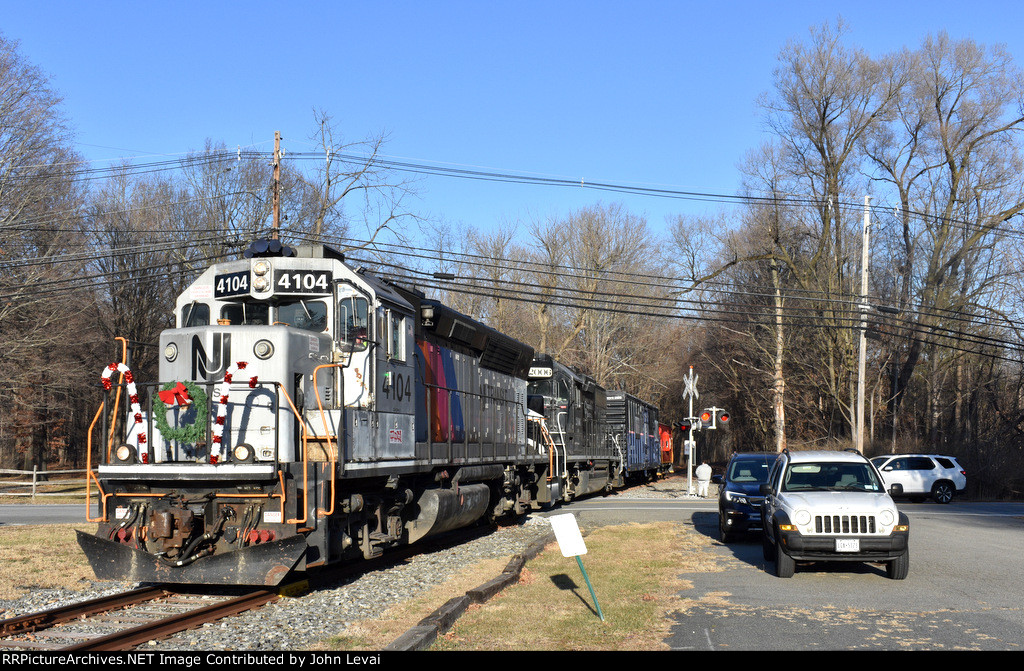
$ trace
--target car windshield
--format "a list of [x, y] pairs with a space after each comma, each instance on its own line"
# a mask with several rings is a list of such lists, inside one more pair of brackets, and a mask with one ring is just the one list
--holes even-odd
[[866, 463], [823, 462], [804, 462], [790, 465], [785, 474], [781, 490], [790, 492], [807, 491], [859, 491], [880, 492], [885, 491], [874, 470]]
[[766, 483], [768, 479], [770, 464], [775, 459], [759, 458], [735, 458], [730, 464], [726, 477], [728, 481], [740, 483]]

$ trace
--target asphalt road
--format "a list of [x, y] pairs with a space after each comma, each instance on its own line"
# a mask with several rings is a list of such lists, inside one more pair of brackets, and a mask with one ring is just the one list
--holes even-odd
[[[67, 504], [0, 504], [0, 528], [8, 526], [46, 524], [87, 524], [85, 503], [83, 499], [82, 503]], [[98, 505], [93, 502], [90, 516], [94, 518], [98, 516]]]
[[946, 505], [930, 503], [899, 503], [911, 520], [911, 564], [909, 577], [901, 581], [889, 580], [881, 565], [843, 562], [800, 564], [794, 577], [782, 580], [774, 575], [774, 564], [763, 559], [758, 535], [727, 545], [718, 540], [718, 509], [714, 501], [630, 500], [608, 497], [574, 503], [572, 507], [582, 523], [606, 524], [627, 521], [676, 519], [692, 526], [706, 541], [701, 547], [715, 558], [716, 570], [681, 575], [692, 586], [680, 593], [683, 606], [672, 617], [671, 637], [665, 642], [674, 650], [724, 651], [879, 650], [1021, 650], [1024, 640], [1024, 504], [956, 502]]

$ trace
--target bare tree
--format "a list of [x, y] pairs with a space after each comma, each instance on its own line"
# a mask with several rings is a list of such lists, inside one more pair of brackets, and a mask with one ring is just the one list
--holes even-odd
[[803, 290], [821, 294], [819, 319], [827, 326], [819, 340], [821, 384], [831, 402], [827, 414], [843, 417], [853, 433], [853, 337], [849, 325], [855, 317], [849, 276], [852, 256], [851, 230], [855, 224], [846, 215], [844, 201], [863, 161], [860, 146], [865, 134], [887, 110], [908, 79], [899, 59], [888, 57], [875, 61], [861, 50], [844, 45], [845, 26], [840, 20], [835, 28], [827, 25], [812, 30], [809, 43], [791, 42], [781, 51], [775, 75], [775, 94], [762, 98], [769, 127], [785, 153], [790, 191], [808, 194], [813, 215], [803, 222], [817, 245], [806, 259], [788, 258], [783, 247], [776, 250], [779, 260], [786, 264]]
[[0, 461], [12, 462], [18, 453], [29, 464], [43, 465], [44, 449], [53, 442], [54, 414], [65, 411], [72, 385], [82, 381], [72, 363], [77, 341], [71, 329], [78, 324], [67, 315], [77, 307], [66, 293], [81, 265], [63, 260], [68, 253], [80, 258], [81, 250], [72, 225], [83, 191], [73, 178], [78, 158], [72, 150], [59, 96], [54, 92], [45, 74], [22, 58], [17, 43], [0, 36], [0, 233], [0, 336], [3, 344], [0, 367]]
[[407, 201], [416, 194], [414, 182], [401, 176], [399, 172], [389, 168], [381, 153], [388, 138], [383, 134], [356, 142], [343, 141], [331, 115], [319, 109], [315, 113], [317, 129], [312, 139], [319, 145], [323, 158], [310, 173], [300, 176], [304, 187], [301, 217], [304, 234], [314, 240], [350, 238], [349, 245], [355, 247], [369, 247], [385, 231], [402, 238], [404, 229], [419, 220], [408, 208]]
[[[891, 122], [867, 135], [865, 146], [880, 181], [894, 188], [900, 204], [897, 217], [902, 245], [897, 251], [899, 264], [893, 300], [907, 315], [894, 325], [904, 342], [890, 397], [890, 412], [894, 422], [923, 353], [931, 345], [940, 344], [935, 332], [948, 329], [961, 334], [966, 319], [982, 317], [974, 306], [982, 304], [1007, 267], [999, 262], [998, 248], [1008, 243], [1000, 228], [1024, 209], [1024, 182], [1021, 178], [1022, 158], [1017, 134], [1024, 129], [1024, 75], [1003, 47], [986, 49], [969, 40], [954, 41], [944, 33], [928, 38], [912, 57], [912, 84], [898, 97]], [[939, 401], [933, 394], [930, 404], [936, 413]], [[943, 388], [933, 380], [932, 390]]]

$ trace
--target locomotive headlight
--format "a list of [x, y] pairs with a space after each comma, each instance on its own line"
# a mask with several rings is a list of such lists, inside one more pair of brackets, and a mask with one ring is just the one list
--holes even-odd
[[168, 343], [164, 349], [164, 355], [165, 359], [169, 362], [174, 362], [178, 354], [178, 350], [175, 343]]
[[267, 291], [270, 287], [270, 283], [268, 278], [263, 276], [258, 276], [253, 279], [253, 288], [258, 292], [263, 292]]
[[271, 270], [271, 266], [269, 262], [263, 258], [259, 260], [255, 261], [252, 267], [253, 273], [258, 276], [264, 276], [268, 274]]
[[255, 460], [255, 451], [251, 445], [245, 443], [241, 443], [235, 447], [232, 452], [233, 457], [236, 462], [251, 463]]
[[799, 526], [804, 526], [808, 524], [811, 520], [811, 515], [809, 511], [805, 510], [800, 510], [795, 513], [793, 520]]
[[115, 451], [114, 455], [117, 462], [128, 464], [135, 463], [135, 450], [132, 446], [125, 444], [121, 444]]
[[262, 360], [270, 359], [274, 352], [274, 346], [269, 340], [261, 339], [254, 344], [253, 351], [256, 357]]

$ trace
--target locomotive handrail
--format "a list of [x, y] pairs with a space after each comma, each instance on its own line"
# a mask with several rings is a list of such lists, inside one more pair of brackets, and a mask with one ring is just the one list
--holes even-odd
[[[327, 450], [331, 472], [330, 479], [330, 506], [327, 510], [317, 509], [316, 513], [318, 518], [333, 515], [335, 505], [337, 456], [341, 449], [340, 440], [338, 447], [334, 447], [331, 434], [320, 395], [320, 388], [317, 381], [317, 376], [320, 370], [326, 368], [345, 368], [344, 364], [337, 363], [318, 365], [313, 371], [313, 382], [318, 407], [323, 425], [324, 435], [327, 441]], [[342, 382], [342, 391], [340, 397], [344, 406], [344, 378], [339, 376]], [[303, 445], [304, 458], [306, 451], [306, 445]]]
[[[104, 492], [101, 483], [92, 468], [91, 458], [92, 454], [92, 436], [96, 425], [104, 411], [105, 404], [101, 404], [89, 428], [87, 435], [86, 493], [86, 520], [89, 522], [106, 522], [106, 500], [111, 495]], [[95, 519], [90, 517], [90, 511], [91, 491], [90, 484], [94, 479], [98, 490], [100, 517]]]
[[[301, 414], [297, 409], [287, 391], [282, 384], [278, 382], [274, 382], [288, 403], [296, 419], [302, 427], [302, 436], [303, 490], [303, 495], [304, 499], [301, 518], [297, 517], [286, 521], [287, 524], [296, 524], [305, 523], [307, 519], [306, 503], [308, 500], [308, 455], [307, 444], [309, 432], [304, 419]], [[284, 483], [282, 478], [281, 484], [282, 490], [282, 512], [284, 509], [284, 496], [286, 493], [284, 489]]]
[[[119, 384], [115, 396], [115, 400], [112, 415], [114, 420], [111, 424], [107, 439], [106, 452], [106, 458], [109, 462], [113, 447], [114, 432], [116, 431], [119, 403], [121, 392], [121, 385], [124, 379], [124, 373], [120, 371]], [[114, 337], [115, 340], [121, 341], [122, 349], [121, 363], [127, 365], [127, 339], [123, 337]]]
[[[150, 494], [137, 492], [120, 494], [105, 492], [101, 482], [93, 466], [92, 457], [93, 437], [97, 424], [107, 411], [107, 404], [104, 400], [97, 411], [87, 431], [86, 468], [86, 521], [92, 523], [107, 522], [106, 506], [106, 499], [119, 496], [160, 498], [164, 494]], [[308, 485], [308, 474], [305, 451], [309, 432], [303, 419], [284, 387], [275, 381], [273, 385], [279, 389], [291, 408], [293, 413], [302, 426], [303, 436], [303, 486], [305, 492]], [[233, 498], [237, 496], [256, 498], [279, 498], [282, 518], [283, 520], [286, 507], [287, 493], [283, 479], [283, 472], [278, 468], [278, 479], [281, 493], [259, 495], [250, 493], [243, 495], [217, 493], [217, 498]], [[107, 460], [109, 462], [116, 426], [117, 410], [119, 406], [119, 398], [122, 384], [118, 384], [112, 414], [115, 419], [106, 437], [109, 442]], [[91, 489], [94, 482], [98, 491], [100, 516], [95, 518], [90, 514]], [[288, 519], [286, 523], [304, 523], [307, 518], [304, 505], [302, 518]], [[126, 344], [125, 338], [116, 338]]]
[[544, 438], [548, 450], [549, 460], [549, 466], [547, 479], [549, 482], [555, 478], [551, 475], [555, 469], [556, 447], [543, 419], [537, 419], [527, 416], [527, 420], [536, 423], [540, 427], [542, 438]]
[[[105, 414], [106, 404], [104, 401], [100, 406], [88, 430], [87, 437], [86, 493], [86, 521], [91, 522], [106, 522], [106, 509], [105, 502], [112, 494], [105, 493], [97, 475], [93, 472], [91, 459], [92, 455], [92, 437], [97, 423], [101, 416]], [[107, 440], [107, 460], [109, 461], [112, 448], [114, 432], [117, 424], [116, 419], [121, 389], [118, 385], [113, 412], [114, 422], [112, 422]], [[94, 479], [98, 490], [100, 517], [95, 519], [90, 517], [90, 511], [91, 491], [90, 484]], [[115, 337], [122, 345], [122, 352], [121, 363], [127, 363], [127, 339], [123, 337]], [[123, 372], [120, 377], [123, 379]]]

